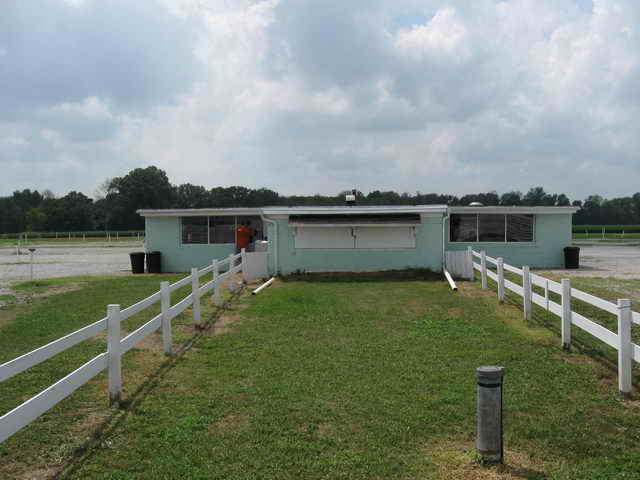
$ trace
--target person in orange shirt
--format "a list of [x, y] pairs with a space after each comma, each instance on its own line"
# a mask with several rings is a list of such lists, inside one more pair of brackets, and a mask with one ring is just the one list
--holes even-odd
[[249, 249], [251, 241], [251, 237], [253, 234], [252, 230], [246, 223], [238, 226], [236, 232], [236, 246], [238, 251], [241, 251], [242, 248]]

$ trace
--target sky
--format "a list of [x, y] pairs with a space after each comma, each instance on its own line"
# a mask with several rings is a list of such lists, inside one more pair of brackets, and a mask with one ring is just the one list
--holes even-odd
[[540, 184], [549, 192], [565, 192], [574, 200], [596, 193], [606, 197], [625, 196], [640, 190], [640, 5], [636, 0], [448, 0], [263, 0], [2, 0], [0, 7], [0, 196], [22, 188], [50, 189], [59, 196], [75, 189], [91, 196], [106, 178], [124, 175], [133, 168], [155, 165], [166, 171], [173, 184], [192, 183], [208, 187], [238, 185], [270, 188], [284, 194], [333, 194], [347, 189], [464, 194], [485, 191], [527, 190]]

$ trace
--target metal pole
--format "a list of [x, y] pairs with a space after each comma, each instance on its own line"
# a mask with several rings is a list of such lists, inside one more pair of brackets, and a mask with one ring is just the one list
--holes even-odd
[[34, 248], [29, 248], [30, 256], [30, 279], [32, 282], [34, 278], [33, 263], [34, 253], [36, 249]]
[[500, 366], [485, 366], [476, 368], [477, 390], [477, 431], [476, 448], [483, 461], [489, 463], [502, 463], [504, 458], [503, 451], [503, 428], [502, 405], [502, 391], [504, 368]]

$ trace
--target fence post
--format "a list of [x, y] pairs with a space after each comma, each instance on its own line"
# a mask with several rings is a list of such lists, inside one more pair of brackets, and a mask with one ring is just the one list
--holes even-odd
[[572, 318], [571, 295], [571, 284], [570, 279], [561, 279], [561, 286], [562, 290], [561, 299], [562, 305], [561, 334], [563, 351], [569, 351], [571, 346], [571, 328]]
[[[236, 290], [236, 286], [231, 274], [232, 273], [229, 273], [227, 283], [228, 289], [230, 293], [234, 293]], [[228, 269], [229, 267], [228, 273], [234, 266], [234, 259], [233, 261], [234, 254], [230, 254], [229, 256], [228, 265], [229, 263]]]
[[172, 339], [171, 320], [168, 312], [170, 307], [171, 299], [169, 285], [169, 281], [163, 281], [160, 283], [161, 301], [162, 323], [162, 334], [164, 354], [168, 356], [172, 355]]
[[544, 296], [545, 300], [545, 307], [548, 312], [549, 309], [549, 279], [545, 280]]
[[219, 275], [220, 277], [219, 268], [219, 263], [217, 259], [213, 259], [213, 276], [214, 282], [213, 297], [213, 301], [216, 306], [221, 306], [220, 290], [220, 286]]
[[618, 337], [619, 341], [618, 350], [618, 366], [619, 388], [620, 394], [627, 396], [631, 394], [632, 388], [632, 359], [631, 322], [632, 313], [631, 312], [631, 301], [628, 299], [618, 299]]
[[193, 301], [192, 308], [194, 322], [197, 328], [201, 327], [200, 297], [199, 286], [199, 273], [197, 267], [193, 267], [191, 270], [192, 290], [192, 297]]
[[485, 250], [481, 250], [481, 288], [484, 290], [488, 289], [487, 275], [486, 260], [486, 254]]
[[473, 265], [473, 258], [472, 247], [468, 245], [467, 252], [467, 257], [466, 257], [469, 280], [474, 282], [475, 276]]
[[107, 322], [107, 336], [108, 368], [108, 386], [110, 398], [110, 404], [112, 405], [119, 402], [122, 391], [121, 357], [120, 332], [120, 324], [121, 318], [120, 309], [120, 305], [116, 304], [109, 304], [107, 310], [108, 319]]
[[529, 266], [523, 266], [522, 270], [523, 274], [523, 293], [524, 317], [526, 321], [530, 321], [532, 317], [532, 296], [531, 279]]
[[247, 258], [246, 249], [242, 247], [241, 252], [241, 269], [243, 281], [243, 283], [246, 283], [246, 279], [245, 281], [246, 275], [245, 276], [246, 269], [246, 265]]
[[498, 298], [500, 303], [504, 303], [505, 294], [504, 271], [504, 262], [502, 257], [499, 257], [497, 260], [498, 285]]

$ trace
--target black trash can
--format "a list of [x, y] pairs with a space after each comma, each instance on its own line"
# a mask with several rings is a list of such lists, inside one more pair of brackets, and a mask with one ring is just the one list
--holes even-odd
[[565, 269], [579, 269], [579, 254], [580, 248], [574, 246], [564, 247]]
[[157, 251], [152, 252], [148, 252], [146, 255], [147, 269], [147, 273], [161, 273], [161, 252]]
[[132, 274], [143, 274], [145, 270], [145, 252], [131, 252], [130, 255]]

